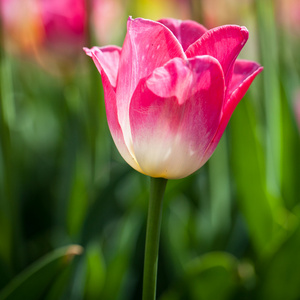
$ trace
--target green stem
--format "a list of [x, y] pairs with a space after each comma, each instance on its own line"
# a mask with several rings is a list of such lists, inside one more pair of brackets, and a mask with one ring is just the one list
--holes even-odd
[[163, 197], [167, 182], [167, 179], [161, 178], [151, 178], [150, 187], [150, 197], [148, 210], [148, 214], [146, 238], [144, 265], [143, 292], [143, 300], [154, 300], [156, 293], [156, 284], [158, 259], [158, 255], [160, 232], [162, 214], [163, 202]]

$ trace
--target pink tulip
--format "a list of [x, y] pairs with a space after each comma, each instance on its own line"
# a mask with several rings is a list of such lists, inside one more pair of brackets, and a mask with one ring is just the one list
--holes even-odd
[[76, 52], [76, 48], [80, 47], [83, 43], [85, 39], [85, 30], [86, 16], [84, 0], [44, 0], [39, 2], [42, 22], [45, 34], [45, 46], [52, 48], [55, 50], [66, 52]]
[[246, 28], [233, 25], [223, 26], [208, 30], [196, 22], [171, 19], [164, 19], [157, 22], [139, 18], [135, 19], [129, 18], [127, 26], [127, 34], [122, 48], [111, 46], [99, 48], [85, 49], [87, 55], [91, 56], [102, 77], [108, 123], [113, 139], [120, 153], [127, 163], [140, 172], [149, 176], [173, 179], [186, 177], [197, 170], [209, 159], [216, 147], [235, 108], [246, 92], [256, 75], [263, 70], [255, 61], [235, 60], [248, 39], [248, 32]]
[[300, 1], [298, 0], [279, 0], [274, 3], [276, 3], [275, 8], [277, 20], [280, 24], [279, 28], [284, 28], [286, 32], [286, 34], [290, 35], [294, 35], [294, 37], [298, 37], [299, 39], [300, 31]]
[[48, 47], [64, 51], [67, 47], [69, 52], [74, 51], [74, 48], [78, 47], [83, 44], [84, 40], [86, 15], [84, 0], [4, 0], [0, 0], [0, 14], [3, 19], [4, 25], [9, 34], [13, 34], [16, 40], [27, 40], [28, 45], [33, 44], [33, 47], [40, 43], [40, 47]]

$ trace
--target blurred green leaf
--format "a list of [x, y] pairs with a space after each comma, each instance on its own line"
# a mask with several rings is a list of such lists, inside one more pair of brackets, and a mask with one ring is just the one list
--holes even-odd
[[43, 257], [34, 263], [14, 278], [12, 280], [0, 293], [0, 300], [16, 300], [31, 299], [29, 300], [39, 299], [47, 290], [59, 274], [71, 263], [74, 256], [82, 253], [82, 247], [78, 245], [72, 245], [54, 250], [53, 252]]
[[217, 253], [212, 252], [190, 263], [187, 267], [187, 272], [189, 291], [191, 295], [191, 299], [200, 300], [198, 299], [209, 300], [222, 300], [229, 299], [234, 289], [238, 282], [238, 271], [237, 267], [238, 265], [236, 259], [232, 256], [226, 253]]
[[102, 293], [102, 299], [128, 299], [129, 294], [126, 293], [127, 296], [121, 294], [124, 289], [124, 284], [127, 278], [130, 273], [130, 263], [133, 257], [134, 249], [137, 242], [138, 233], [140, 232], [141, 225], [143, 220], [142, 217], [143, 215], [138, 211], [132, 210], [134, 211], [130, 212], [125, 216], [118, 222], [117, 231], [115, 234], [115, 243], [113, 248], [111, 251], [111, 257], [107, 264], [107, 269], [106, 278], [104, 286]]
[[272, 241], [279, 227], [275, 220], [275, 214], [278, 209], [277, 202], [271, 200], [267, 192], [266, 187], [264, 160], [262, 147], [256, 133], [257, 127], [257, 121], [248, 98], [246, 96], [239, 105], [236, 111], [233, 115], [231, 121], [232, 157], [231, 156], [234, 177], [237, 185], [237, 197], [239, 206], [246, 220], [252, 241], [256, 251], [261, 256]]
[[270, 0], [263, 0], [265, 1], [255, 0], [258, 31], [258, 35], [260, 43], [261, 62], [264, 67], [261, 77], [263, 78], [263, 96], [265, 112], [265, 119], [266, 125], [264, 134], [266, 145], [266, 155], [265, 159], [266, 167], [266, 182], [268, 190], [272, 195], [277, 196], [279, 191], [282, 173], [281, 165], [282, 157], [282, 131], [281, 100], [279, 78], [279, 68], [278, 43], [275, 19], [275, 14], [274, 1]]
[[230, 299], [239, 283], [238, 262], [232, 255], [222, 252], [211, 252], [211, 253], [204, 255], [189, 262], [186, 266], [184, 275], [171, 289], [167, 291], [161, 296], [160, 300], [175, 300], [180, 299], [203, 300], [221, 300]]
[[73, 269], [72, 270], [72, 265], [68, 265], [56, 276], [55, 280], [44, 295], [43, 296], [43, 300], [55, 300], [62, 299], [62, 294], [63, 296], [70, 277], [70, 273]]
[[99, 191], [96, 201], [91, 205], [86, 213], [84, 223], [81, 229], [81, 244], [85, 247], [89, 242], [97, 236], [99, 236], [104, 227], [111, 219], [120, 217], [120, 204], [117, 202], [115, 194], [112, 192], [118, 190], [119, 184], [124, 181], [129, 172], [129, 168], [126, 165], [124, 169], [120, 167], [111, 170], [113, 176], [112, 179], [106, 187]]
[[299, 169], [294, 167], [300, 165], [300, 139], [299, 128], [297, 128], [297, 124], [295, 108], [295, 92], [299, 87], [300, 74], [298, 75], [294, 67], [295, 62], [293, 56], [289, 55], [292, 50], [283, 40], [283, 44], [288, 51], [281, 61], [287, 63], [282, 67], [282, 71], [285, 76], [282, 76], [282, 116], [282, 132], [283, 138], [282, 149], [283, 153], [282, 170], [282, 192], [286, 205], [288, 209], [293, 209], [295, 205], [297, 205], [299, 201], [298, 193]]
[[106, 272], [106, 268], [104, 258], [102, 254], [100, 246], [96, 243], [92, 243], [92, 244], [88, 246], [86, 250], [87, 268], [87, 272], [85, 294], [87, 299], [92, 300], [100, 299], [101, 294], [105, 282]]
[[228, 157], [227, 144], [227, 134], [225, 133], [219, 143], [218, 146], [213, 155], [208, 162], [209, 174], [210, 193], [211, 217], [211, 228], [212, 226], [211, 235], [214, 236], [224, 236], [230, 227], [231, 223], [231, 192], [230, 177]]
[[[299, 283], [300, 275], [300, 262], [299, 258], [300, 248], [300, 228], [299, 223], [295, 230], [282, 245], [269, 262], [261, 266], [262, 271], [260, 275], [261, 278], [259, 294], [259, 299], [263, 300], [265, 299], [280, 300], [284, 299], [289, 300], [299, 299], [300, 295], [300, 287]], [[298, 216], [300, 215], [298, 211]]]
[[68, 231], [71, 236], [76, 236], [80, 231], [86, 214], [88, 203], [89, 203], [88, 190], [86, 179], [86, 174], [87, 172], [84, 167], [86, 166], [85, 162], [82, 157], [78, 157], [75, 164], [76, 164], [74, 172], [74, 176], [72, 185], [71, 189], [71, 193], [68, 205], [67, 215], [67, 219]]

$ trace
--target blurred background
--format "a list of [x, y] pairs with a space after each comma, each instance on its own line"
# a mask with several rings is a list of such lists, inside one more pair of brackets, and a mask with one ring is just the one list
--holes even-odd
[[111, 139], [106, 120], [101, 79], [92, 61], [82, 51], [83, 46], [114, 44], [122, 46], [128, 16], [156, 19], [167, 17], [196, 20], [208, 28], [226, 24], [246, 25], [251, 35], [240, 57], [259, 62], [264, 68], [234, 112], [226, 132], [211, 159], [199, 171], [185, 179], [168, 181], [165, 197], [159, 260], [157, 298], [161, 300], [300, 299], [300, 198], [298, 190], [300, 185], [300, 0], [294, 0], [33, 0], [0, 0], [0, 233], [0, 299], [72, 299], [141, 300], [145, 231], [149, 189], [149, 179], [130, 168], [119, 155]]

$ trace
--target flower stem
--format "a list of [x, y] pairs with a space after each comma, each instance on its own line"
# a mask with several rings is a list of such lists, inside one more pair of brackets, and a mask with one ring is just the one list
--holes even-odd
[[143, 300], [154, 300], [156, 293], [156, 285], [158, 257], [159, 242], [163, 203], [163, 197], [167, 182], [167, 179], [161, 178], [151, 178], [150, 187], [150, 197], [148, 211], [145, 252], [144, 265], [143, 292]]

